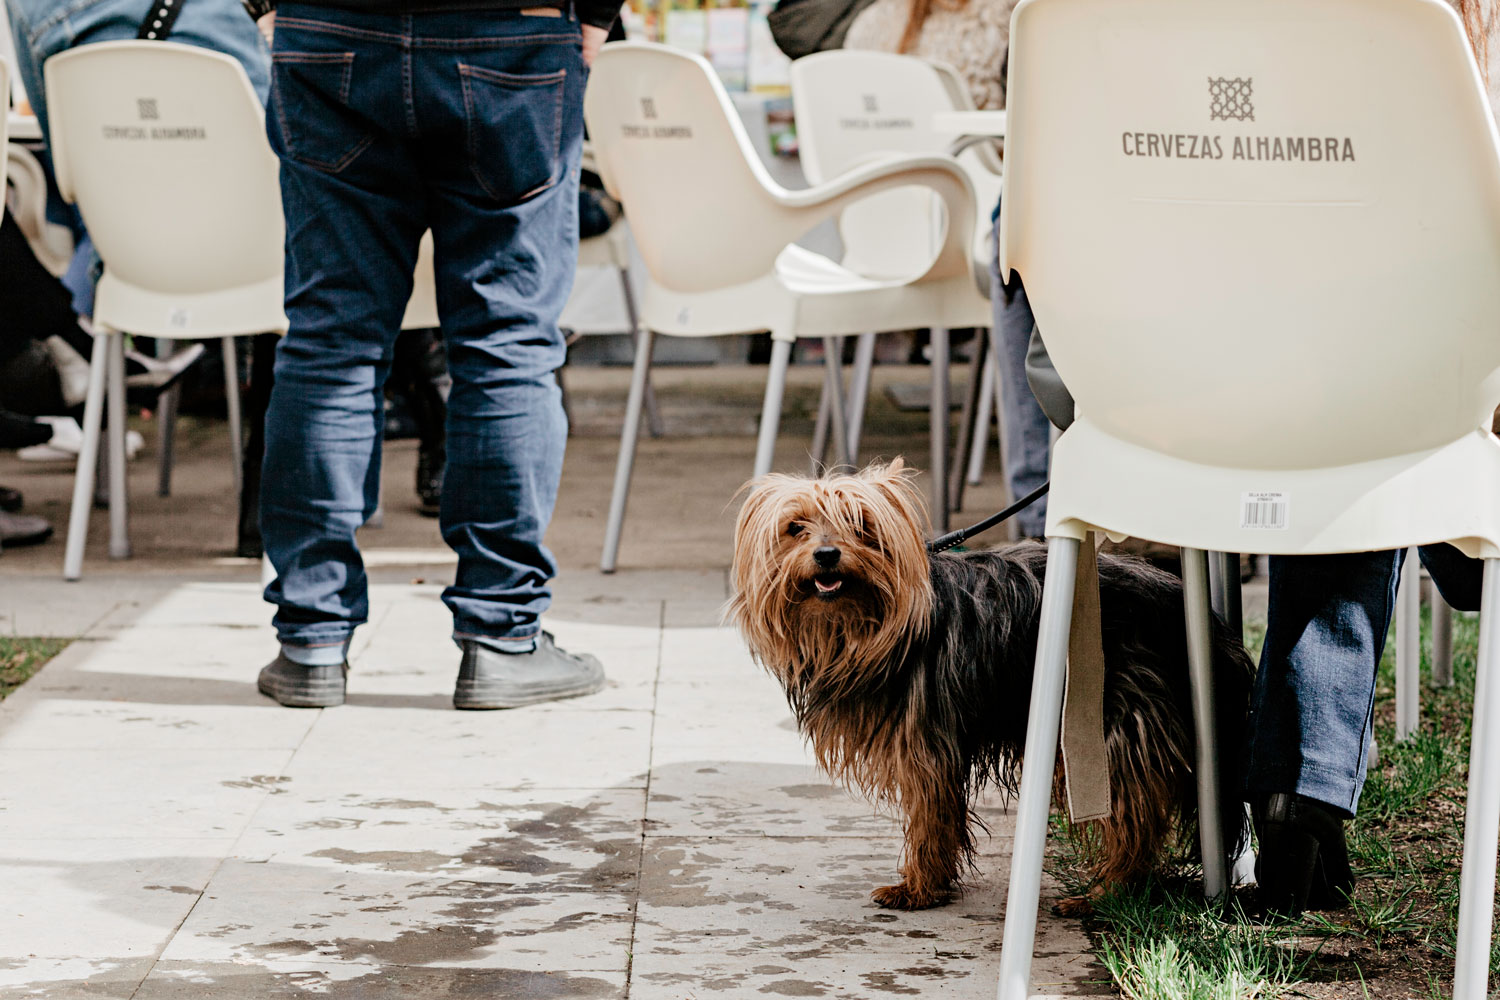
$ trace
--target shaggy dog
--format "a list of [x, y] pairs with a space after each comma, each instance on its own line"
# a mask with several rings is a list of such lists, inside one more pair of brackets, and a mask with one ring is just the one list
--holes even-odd
[[[773, 474], [753, 483], [737, 524], [730, 612], [757, 660], [781, 683], [803, 733], [826, 772], [904, 814], [905, 836], [900, 883], [873, 891], [880, 906], [910, 910], [938, 905], [949, 899], [975, 855], [973, 794], [988, 781], [1014, 793], [1025, 741], [1047, 551], [1038, 543], [962, 554], [928, 553], [925, 506], [899, 459], [889, 465], [815, 480]], [[1191, 830], [1196, 818], [1195, 752], [1181, 582], [1142, 561], [1099, 556], [1104, 676], [1104, 719], [1113, 813], [1084, 835], [1096, 888], [1139, 878], [1152, 869], [1173, 837]], [[1220, 777], [1224, 789], [1238, 789], [1237, 748], [1243, 745], [1252, 667], [1240, 641], [1217, 619], [1213, 620], [1218, 734], [1225, 748]], [[1244, 817], [1238, 794], [1224, 795], [1223, 828], [1231, 838]]]

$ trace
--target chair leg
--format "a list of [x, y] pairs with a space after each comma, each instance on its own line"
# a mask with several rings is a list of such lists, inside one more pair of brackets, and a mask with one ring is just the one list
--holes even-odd
[[967, 472], [966, 481], [968, 485], [976, 486], [981, 484], [985, 454], [988, 443], [989, 427], [995, 411], [997, 366], [993, 361], [993, 348], [987, 353], [991, 356], [985, 363], [980, 379], [980, 393], [973, 425], [974, 429], [967, 458]]
[[128, 495], [127, 482], [128, 462], [126, 444], [126, 404], [124, 384], [124, 334], [112, 334], [110, 338], [107, 403], [108, 408], [109, 456], [109, 510], [111, 531], [110, 544], [110, 556], [114, 559], [130, 559], [131, 553], [128, 531]]
[[1049, 546], [1040, 617], [1039, 636], [1019, 793], [1017, 797], [1011, 866], [1004, 920], [997, 1000], [1028, 1000], [1043, 863], [1059, 735], [1080, 541], [1070, 538], [1052, 537]]
[[770, 472], [774, 458], [774, 452], [792, 347], [792, 341], [775, 339], [773, 343], [758, 435], [757, 446], [753, 475], [758, 478]]
[[865, 333], [858, 335], [850, 385], [848, 408], [849, 438], [848, 451], [851, 463], [857, 465], [865, 413], [867, 407], [876, 343], [876, 333]]
[[1213, 552], [1209, 558], [1209, 583], [1213, 611], [1237, 634], [1243, 633], [1242, 590], [1239, 575], [1239, 553]]
[[1453, 683], [1452, 658], [1452, 607], [1442, 597], [1434, 587], [1432, 591], [1432, 660], [1431, 683], [1433, 687], [1451, 687]]
[[1417, 729], [1420, 719], [1419, 667], [1420, 657], [1420, 564], [1416, 548], [1407, 551], [1399, 585], [1396, 613], [1397, 620], [1396, 631], [1397, 658], [1396, 673], [1396, 741], [1403, 741]]
[[631, 478], [655, 336], [651, 330], [642, 328], [638, 331], [637, 348], [622, 429], [621, 443], [606, 529], [606, 534], [600, 569], [607, 574], [615, 571], [621, 534]]
[[967, 475], [966, 460], [971, 450], [971, 444], [981, 433], [978, 429], [978, 419], [981, 408], [981, 400], [985, 391], [983, 375], [986, 370], [989, 345], [988, 331], [976, 331], [974, 350], [969, 379], [959, 421], [959, 437], [953, 452], [953, 462], [950, 474], [949, 491], [950, 510], [957, 512], [962, 509]]
[[942, 534], [948, 530], [949, 518], [947, 471], [947, 450], [949, 407], [949, 333], [946, 328], [934, 327], [930, 329], [931, 365], [930, 438], [930, 470], [931, 486], [930, 509], [934, 530]]
[[1187, 634], [1187, 647], [1197, 750], [1195, 765], [1198, 791], [1198, 821], [1204, 880], [1204, 896], [1211, 902], [1221, 898], [1227, 887], [1227, 868], [1221, 819], [1218, 771], [1219, 748], [1217, 743], [1211, 629], [1211, 599], [1208, 574], [1208, 553], [1200, 549], [1182, 548], [1181, 555]]
[[[174, 385], [159, 396], [157, 411], [158, 435], [158, 496], [168, 498], [171, 494], [171, 484], [175, 461], [175, 433], [180, 393], [180, 387]], [[156, 341], [158, 357], [169, 357], [174, 351], [176, 341], [162, 338]]]
[[[641, 334], [641, 329], [634, 289], [630, 281], [628, 266], [621, 265], [618, 271], [633, 340], [638, 349]], [[658, 438], [664, 435], [664, 424], [652, 386], [648, 376], [645, 388], [645, 402], [648, 431], [651, 437]]]
[[74, 581], [80, 579], [97, 473], [109, 351], [112, 334], [97, 333], [94, 340], [83, 419], [83, 436], [75, 471], [75, 478], [64, 561], [64, 579]]
[[832, 407], [828, 380], [825, 376], [823, 387], [820, 393], [819, 407], [815, 422], [813, 437], [809, 454], [809, 476], [818, 477], [823, 470], [827, 453], [829, 428], [832, 418]]
[[843, 337], [828, 337], [824, 339], [825, 351], [825, 395], [829, 401], [831, 436], [834, 446], [834, 455], [837, 466], [847, 470], [851, 463], [848, 447], [849, 436], [842, 368]]
[[1500, 830], [1500, 785], [1494, 778], [1500, 771], [1500, 685], [1496, 684], [1495, 672], [1500, 653], [1500, 560], [1486, 559], [1484, 567], [1479, 641], [1472, 731], [1454, 987], [1453, 1000], [1484, 1000], [1487, 996], [1496, 873], [1497, 834]]
[[241, 390], [235, 337], [224, 337], [222, 341], [222, 348], [228, 419], [235, 491], [237, 496], [242, 491], [243, 455], [243, 428]]

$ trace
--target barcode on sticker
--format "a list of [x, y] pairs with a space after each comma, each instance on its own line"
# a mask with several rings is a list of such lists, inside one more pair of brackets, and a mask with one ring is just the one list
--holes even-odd
[[1255, 492], [1242, 494], [1240, 528], [1280, 530], [1288, 528], [1289, 500], [1283, 492]]

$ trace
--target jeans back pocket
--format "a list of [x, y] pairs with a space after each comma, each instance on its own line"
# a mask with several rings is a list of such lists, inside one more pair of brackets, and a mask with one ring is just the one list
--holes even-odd
[[459, 62], [464, 99], [466, 138], [470, 169], [476, 181], [490, 197], [506, 206], [532, 199], [559, 182], [562, 168], [561, 148], [566, 70], [537, 74], [514, 74]]
[[284, 51], [273, 53], [273, 104], [285, 152], [292, 159], [328, 173], [340, 173], [372, 143], [374, 136], [359, 114], [348, 107], [355, 55], [351, 52], [328, 53]]

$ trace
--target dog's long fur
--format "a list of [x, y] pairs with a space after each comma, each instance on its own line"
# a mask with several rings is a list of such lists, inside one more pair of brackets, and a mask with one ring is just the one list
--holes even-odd
[[[987, 781], [1014, 792], [1025, 739], [1046, 557], [1045, 547], [1029, 543], [997, 551], [928, 555], [925, 545], [927, 519], [922, 501], [899, 459], [890, 465], [817, 480], [775, 475], [755, 482], [739, 515], [735, 538], [734, 593], [729, 610], [759, 662], [780, 682], [822, 768], [866, 794], [900, 808], [906, 821], [901, 883], [872, 893], [880, 905], [902, 909], [928, 908], [949, 898], [974, 856], [973, 793]], [[1174, 833], [1190, 830], [1195, 820], [1194, 744], [1181, 583], [1138, 559], [1099, 557], [1103, 641], [1106, 667], [1104, 716], [1114, 812], [1083, 840], [1093, 847], [1094, 875], [1101, 886], [1136, 879], [1152, 869]], [[1240, 642], [1215, 619], [1214, 646], [1222, 788], [1238, 788], [1237, 750], [1244, 740], [1251, 666]], [[1238, 795], [1224, 795], [1223, 828], [1231, 834], [1242, 826]]]

